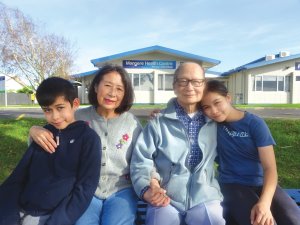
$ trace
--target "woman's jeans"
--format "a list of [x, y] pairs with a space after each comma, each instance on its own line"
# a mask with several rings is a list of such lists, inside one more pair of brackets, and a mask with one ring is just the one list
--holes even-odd
[[77, 220], [76, 225], [133, 225], [135, 222], [136, 213], [137, 209], [137, 197], [133, 189], [134, 188], [126, 188], [112, 195], [106, 199], [100, 199], [94, 196], [89, 206], [82, 216]]

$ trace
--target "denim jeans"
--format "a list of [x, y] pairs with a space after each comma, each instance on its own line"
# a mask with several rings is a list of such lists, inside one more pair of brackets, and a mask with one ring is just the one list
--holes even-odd
[[134, 188], [126, 188], [112, 195], [106, 199], [100, 199], [94, 196], [89, 206], [82, 216], [77, 220], [76, 225], [134, 225], [135, 221], [137, 206], [137, 197], [133, 189]]

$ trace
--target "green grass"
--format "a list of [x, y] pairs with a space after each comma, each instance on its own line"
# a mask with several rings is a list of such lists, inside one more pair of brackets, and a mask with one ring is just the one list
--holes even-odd
[[[300, 134], [300, 120], [291, 120], [267, 119], [266, 121], [270, 129], [277, 144], [275, 148], [279, 178], [280, 185], [285, 188], [300, 188]], [[22, 156], [27, 147], [28, 133], [29, 128], [33, 125], [44, 125], [45, 121], [41, 119], [24, 118], [20, 120], [8, 119], [0, 119], [0, 142], [1, 140], [0, 149], [0, 183], [9, 175]], [[147, 121], [141, 121], [143, 125]]]
[[9, 175], [15, 166], [22, 156], [27, 147], [28, 136], [28, 132], [29, 128], [33, 125], [44, 125], [45, 123], [43, 119], [31, 119], [28, 118], [19, 120], [7, 119], [0, 119], [0, 143], [1, 141], [0, 148], [0, 183]]
[[275, 151], [277, 164], [277, 168], [279, 177], [279, 184], [284, 187], [295, 188], [300, 188], [300, 137], [300, 120], [289, 120], [269, 119], [265, 119], [269, 127], [276, 142]]

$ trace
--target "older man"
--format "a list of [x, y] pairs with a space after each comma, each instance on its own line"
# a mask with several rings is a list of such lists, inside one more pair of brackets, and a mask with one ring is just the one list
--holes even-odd
[[[222, 197], [218, 183], [214, 176], [214, 161], [216, 154], [216, 124], [212, 121], [205, 117], [198, 107], [198, 104], [202, 97], [205, 84], [204, 69], [198, 64], [191, 62], [187, 62], [180, 65], [175, 72], [173, 84], [174, 91], [177, 97], [170, 100], [166, 109], [162, 110], [158, 116], [149, 122], [139, 137], [132, 156], [131, 167], [131, 177], [136, 193], [143, 199], [149, 203], [147, 211], [146, 220], [146, 225], [180, 225], [184, 220], [187, 225], [223, 225], [225, 222], [222, 216], [222, 208], [220, 204]], [[155, 177], [159, 182], [153, 181], [153, 167], [155, 167], [157, 173]]]

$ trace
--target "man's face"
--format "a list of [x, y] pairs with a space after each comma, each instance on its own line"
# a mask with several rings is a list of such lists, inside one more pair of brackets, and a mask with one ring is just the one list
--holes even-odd
[[194, 63], [188, 63], [182, 68], [180, 73], [178, 75], [174, 84], [174, 91], [177, 96], [177, 99], [180, 105], [184, 107], [190, 105], [197, 105], [197, 103], [201, 101], [203, 94], [204, 86], [205, 88], [204, 81], [204, 72], [200, 66]]

